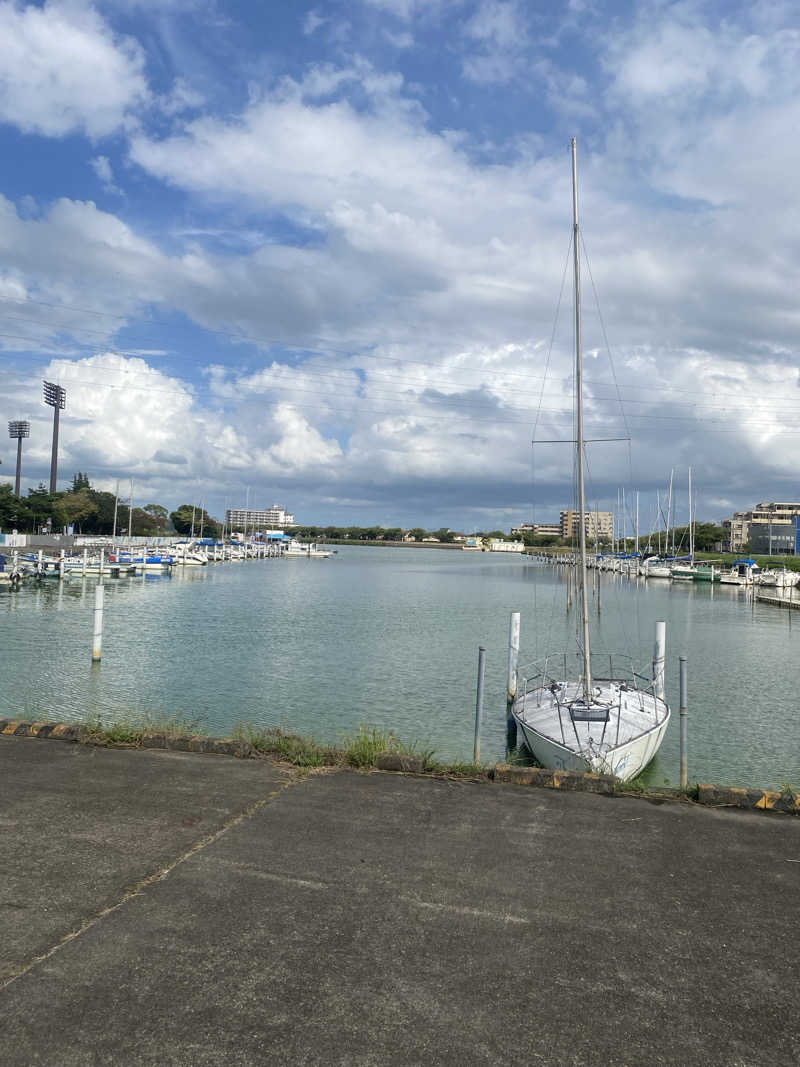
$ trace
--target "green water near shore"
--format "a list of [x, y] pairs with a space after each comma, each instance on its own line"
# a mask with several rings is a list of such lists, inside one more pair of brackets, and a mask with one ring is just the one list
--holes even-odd
[[[522, 613], [522, 660], [537, 658], [572, 642], [575, 616], [566, 614], [566, 572], [517, 557], [420, 549], [384, 550], [344, 547], [331, 560], [271, 560], [186, 569], [170, 577], [107, 582], [103, 663], [90, 665], [94, 581], [73, 580], [0, 591], [0, 616], [4, 669], [0, 716], [69, 720], [147, 715], [193, 720], [202, 732], [225, 734], [243, 719], [259, 726], [279, 725], [333, 744], [362, 723], [391, 728], [405, 741], [417, 741], [446, 761], [471, 759], [478, 645], [487, 648], [486, 720], [482, 737], [482, 760], [492, 763], [505, 757], [505, 679], [509, 612]], [[651, 658], [655, 620], [667, 619], [667, 696], [674, 713], [664, 745], [645, 776], [651, 784], [678, 783], [678, 655], [689, 656], [690, 780], [771, 787], [800, 783], [800, 718], [798, 714], [800, 614], [751, 603], [742, 589], [700, 583], [631, 582], [612, 575], [602, 575], [602, 615], [593, 617], [594, 648], [629, 652], [646, 671]]]

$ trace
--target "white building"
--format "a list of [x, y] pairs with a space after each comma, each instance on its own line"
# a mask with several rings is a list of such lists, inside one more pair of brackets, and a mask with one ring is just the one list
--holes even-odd
[[489, 550], [493, 552], [520, 553], [524, 551], [525, 546], [522, 541], [506, 541], [495, 538], [489, 540]]
[[510, 532], [512, 536], [522, 536], [527, 533], [537, 536], [543, 535], [556, 536], [560, 536], [561, 528], [559, 523], [529, 523], [523, 522], [516, 527], [512, 527]]
[[294, 525], [294, 515], [285, 511], [284, 507], [274, 504], [270, 509], [228, 509], [226, 513], [226, 524], [229, 529], [249, 530], [280, 529]]

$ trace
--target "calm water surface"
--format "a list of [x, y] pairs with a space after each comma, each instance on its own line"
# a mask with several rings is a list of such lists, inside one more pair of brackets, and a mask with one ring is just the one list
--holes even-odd
[[[509, 611], [522, 612], [522, 660], [533, 659], [571, 644], [576, 619], [566, 614], [566, 573], [518, 557], [439, 550], [345, 547], [331, 560], [253, 561], [183, 570], [171, 576], [107, 582], [103, 664], [90, 665], [94, 582], [75, 580], [0, 591], [4, 684], [0, 698], [0, 715], [54, 720], [146, 714], [190, 719], [206, 732], [227, 733], [239, 721], [284, 726], [333, 743], [362, 723], [386, 726], [452, 760], [471, 758], [478, 645], [487, 649], [486, 719], [481, 752], [485, 762], [502, 759], [505, 751], [505, 678]], [[594, 648], [631, 653], [644, 668], [651, 660], [655, 619], [667, 619], [667, 696], [674, 713], [669, 732], [647, 776], [651, 782], [676, 784], [678, 776], [678, 655], [689, 657], [690, 780], [776, 787], [800, 783], [799, 613], [751, 602], [742, 590], [703, 583], [634, 582], [603, 574], [601, 616], [593, 615]]]

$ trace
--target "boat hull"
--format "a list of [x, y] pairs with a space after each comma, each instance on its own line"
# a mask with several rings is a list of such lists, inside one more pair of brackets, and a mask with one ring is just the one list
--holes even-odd
[[665, 719], [646, 733], [612, 750], [601, 757], [589, 758], [579, 754], [550, 738], [546, 737], [516, 717], [517, 726], [523, 736], [525, 745], [538, 763], [547, 768], [568, 770], [584, 773], [588, 772], [610, 774], [625, 782], [636, 778], [653, 759], [660, 747], [668, 726], [670, 717], [669, 710]]
[[[554, 682], [529, 688], [526, 682], [511, 710], [520, 738], [537, 761], [547, 768], [611, 774], [623, 781], [635, 779], [653, 758], [661, 745], [670, 720], [670, 711], [666, 702], [650, 691], [636, 688], [635, 681], [607, 678], [593, 686], [592, 702], [587, 709], [583, 694], [583, 683], [579, 681]], [[549, 675], [546, 669], [538, 677]]]

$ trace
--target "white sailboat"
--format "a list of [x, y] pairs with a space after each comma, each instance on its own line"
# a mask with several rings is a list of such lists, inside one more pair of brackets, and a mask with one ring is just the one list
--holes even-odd
[[670, 710], [663, 697], [663, 664], [654, 682], [636, 674], [626, 656], [624, 671], [620, 657], [593, 654], [590, 645], [586, 544], [580, 288], [580, 242], [578, 216], [577, 141], [572, 139], [573, 235], [575, 323], [576, 457], [580, 556], [578, 570], [581, 618], [577, 652], [548, 658], [530, 677], [523, 678], [511, 710], [520, 736], [536, 760], [545, 767], [612, 774], [625, 781], [636, 777], [652, 758], [661, 744], [669, 722]]

